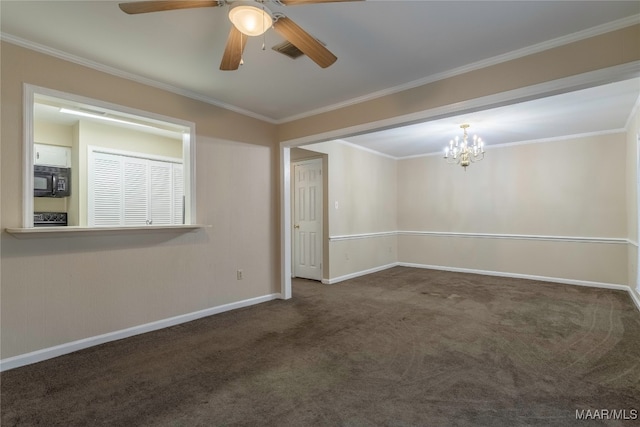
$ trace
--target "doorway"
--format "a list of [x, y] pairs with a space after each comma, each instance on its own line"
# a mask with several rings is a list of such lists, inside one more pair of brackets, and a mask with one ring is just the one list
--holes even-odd
[[323, 247], [323, 175], [322, 158], [292, 162], [293, 182], [292, 190], [293, 196], [293, 267], [292, 275], [295, 277], [322, 281]]

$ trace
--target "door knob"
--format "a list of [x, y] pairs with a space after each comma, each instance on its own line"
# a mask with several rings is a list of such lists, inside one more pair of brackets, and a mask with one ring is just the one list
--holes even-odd
[[295, 230], [296, 229], [299, 229], [300, 227], [300, 225], [294, 225]]

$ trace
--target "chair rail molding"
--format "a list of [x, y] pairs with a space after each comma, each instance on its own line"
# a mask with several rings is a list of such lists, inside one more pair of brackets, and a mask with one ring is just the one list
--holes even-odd
[[397, 236], [403, 235], [412, 236], [450, 237], [459, 238], [498, 239], [521, 240], [550, 241], [580, 243], [615, 244], [631, 244], [638, 247], [637, 243], [625, 238], [611, 237], [575, 236], [534, 235], [522, 234], [496, 233], [457, 232], [439, 231], [434, 231], [399, 230], [395, 231], [388, 231], [329, 236], [329, 241], [334, 242], [338, 241]]

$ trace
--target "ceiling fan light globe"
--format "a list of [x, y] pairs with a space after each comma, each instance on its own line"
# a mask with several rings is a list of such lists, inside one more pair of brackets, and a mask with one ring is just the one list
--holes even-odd
[[229, 18], [233, 24], [239, 31], [248, 36], [257, 36], [261, 35], [265, 32], [272, 26], [273, 20], [269, 11], [254, 6], [244, 5], [239, 5], [230, 9], [229, 14]]

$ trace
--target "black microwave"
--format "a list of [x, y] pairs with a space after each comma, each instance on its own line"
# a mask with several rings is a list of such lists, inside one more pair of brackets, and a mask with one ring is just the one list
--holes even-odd
[[69, 168], [46, 166], [38, 165], [34, 165], [34, 197], [52, 197], [59, 198], [71, 196], [71, 169]]

